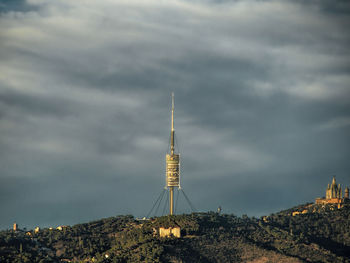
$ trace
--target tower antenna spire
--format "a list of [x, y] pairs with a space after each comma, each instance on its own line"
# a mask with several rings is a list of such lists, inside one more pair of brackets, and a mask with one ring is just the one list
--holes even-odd
[[171, 126], [171, 150], [170, 148], [171, 152], [171, 156], [172, 154], [173, 156], [175, 149], [174, 141], [175, 139], [174, 136], [175, 138], [174, 122], [174, 94], [172, 91], [172, 109]]

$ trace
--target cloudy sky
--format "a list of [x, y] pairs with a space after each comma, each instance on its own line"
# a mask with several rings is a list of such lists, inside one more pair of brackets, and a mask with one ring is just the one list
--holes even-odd
[[[334, 174], [341, 185], [350, 185], [349, 137], [350, 127], [350, 5], [348, 1], [220, 0], [100, 0], [47, 0], [7, 1], [1, 0], [0, 8], [0, 229], [7, 229], [16, 221], [21, 227], [48, 226], [79, 223], [121, 214], [132, 214], [137, 217], [146, 216], [164, 186], [165, 156], [169, 142], [171, 91], [175, 93], [175, 121], [177, 138], [182, 160], [182, 187], [198, 211], [216, 210], [219, 204], [225, 213], [244, 214], [259, 216], [307, 202], [324, 195], [326, 186]], [[180, 195], [178, 212], [191, 212], [184, 200]]]

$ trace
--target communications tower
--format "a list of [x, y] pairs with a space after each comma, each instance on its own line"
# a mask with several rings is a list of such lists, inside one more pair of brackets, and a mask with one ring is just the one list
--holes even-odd
[[174, 93], [172, 93], [172, 101], [171, 120], [171, 124], [170, 147], [170, 151], [166, 156], [166, 188], [168, 188], [169, 192], [169, 214], [173, 216], [174, 210], [174, 188], [176, 187], [181, 189], [180, 184], [180, 154], [176, 153], [175, 152], [175, 141], [174, 118]]
[[[149, 218], [153, 210], [155, 215], [157, 215], [158, 210], [162, 203], [163, 197], [166, 196], [168, 197], [165, 202], [163, 208], [163, 212], [162, 214], [163, 216], [169, 203], [169, 215], [173, 215], [176, 212], [178, 200], [180, 193], [182, 193], [187, 202], [193, 212], [197, 211], [191, 202], [180, 185], [180, 156], [179, 152], [175, 150], [175, 140], [174, 117], [174, 93], [172, 93], [171, 124], [170, 142], [170, 146], [166, 155], [166, 167], [165, 176], [166, 182], [165, 186], [157, 199], [154, 203], [151, 209], [145, 218]], [[174, 205], [174, 190], [176, 187], [179, 191], [176, 197], [175, 208]], [[169, 196], [166, 195], [167, 190], [169, 192]]]

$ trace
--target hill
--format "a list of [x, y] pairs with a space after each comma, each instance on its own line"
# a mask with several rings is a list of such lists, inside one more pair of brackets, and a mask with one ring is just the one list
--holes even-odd
[[[0, 262], [145, 262], [249, 262], [253, 263], [278, 262], [350, 262], [350, 208], [346, 207], [339, 209], [331, 205], [322, 205], [306, 204], [273, 214], [259, 219], [211, 212], [159, 217], [146, 221], [139, 221], [130, 216], [120, 216], [108, 218], [88, 223], [54, 229], [43, 229], [36, 233], [32, 231], [26, 232], [9, 230], [0, 232]], [[178, 225], [181, 229], [181, 238], [160, 238], [156, 231], [161, 227], [170, 227]]]

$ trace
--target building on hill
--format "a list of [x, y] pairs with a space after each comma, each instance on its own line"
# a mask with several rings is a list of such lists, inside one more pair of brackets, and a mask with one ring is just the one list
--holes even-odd
[[341, 186], [339, 183], [337, 186], [336, 181], [334, 176], [331, 185], [328, 184], [326, 192], [326, 199], [331, 199], [338, 198], [338, 199], [342, 198], [342, 191]]
[[174, 236], [172, 237], [180, 238], [181, 236], [181, 228], [178, 226], [173, 226], [175, 227], [163, 228], [165, 227], [160, 227], [159, 230], [159, 236], [162, 237], [169, 237]]
[[340, 208], [342, 207], [346, 204], [350, 204], [349, 197], [349, 188], [347, 187], [346, 186], [345, 191], [344, 198], [342, 194], [342, 189], [340, 184], [337, 185], [335, 177], [334, 176], [331, 185], [329, 183], [326, 190], [326, 197], [324, 198], [316, 198], [316, 204], [337, 204], [339, 209]]

